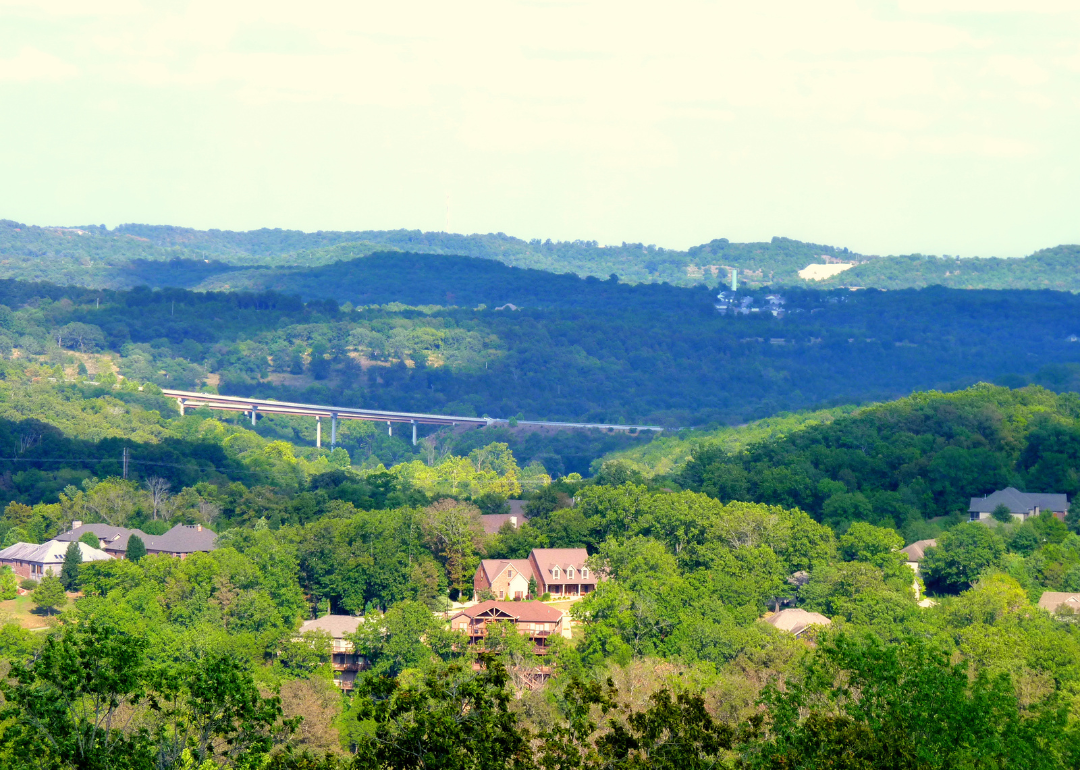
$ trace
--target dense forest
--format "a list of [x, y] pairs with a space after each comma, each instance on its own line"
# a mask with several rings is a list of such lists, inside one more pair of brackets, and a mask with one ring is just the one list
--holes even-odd
[[[305, 232], [275, 229], [239, 232], [128, 224], [110, 230], [102, 226], [38, 227], [0, 219], [0, 277], [116, 289], [139, 286], [260, 291], [277, 288], [315, 298], [326, 278], [357, 271], [356, 261], [375, 254], [402, 253], [471, 257], [508, 266], [603, 279], [615, 274], [624, 283], [665, 283], [682, 286], [729, 284], [732, 269], [738, 269], [740, 285], [756, 289], [764, 286], [830, 288], [849, 286], [886, 289], [919, 288], [936, 285], [966, 289], [1040, 289], [1077, 291], [1077, 245], [1066, 245], [1041, 250], [1023, 259], [977, 258], [962, 259], [917, 254], [881, 257], [856, 253], [848, 249], [774, 237], [769, 242], [733, 243], [722, 237], [684, 251], [640, 244], [601, 246], [591, 241], [526, 241], [502, 234], [470, 235], [414, 231]], [[827, 261], [853, 262], [856, 266], [824, 282], [803, 280], [797, 271]]]
[[[770, 305], [762, 291], [741, 295], [747, 313], [721, 315], [704, 289], [628, 285], [555, 275], [552, 288], [535, 288], [533, 294], [557, 296], [561, 287], [575, 297], [576, 306], [498, 310], [486, 307], [339, 304], [334, 300], [303, 301], [282, 294], [210, 293], [139, 288], [125, 293], [6, 281], [0, 284], [0, 353], [62, 366], [69, 376], [109, 371], [138, 381], [179, 388], [211, 387], [223, 392], [313, 403], [495, 417], [662, 425], [673, 428], [736, 423], [800, 409], [883, 400], [926, 388], [950, 390], [984, 380], [1017, 387], [1032, 381], [1058, 391], [1072, 388], [1080, 355], [1077, 322], [1080, 301], [1071, 293], [945, 290], [784, 292], [781, 305]], [[428, 299], [449, 284], [417, 266], [383, 289], [389, 295]], [[466, 259], [460, 291], [466, 294], [473, 263]], [[587, 466], [549, 467], [550, 472], [587, 472]]]
[[856, 286], [886, 289], [919, 288], [935, 285], [961, 289], [1049, 289], [1080, 292], [1080, 275], [1076, 269], [1080, 264], [1080, 246], [1065, 245], [1038, 251], [1022, 259], [982, 258], [955, 258], [917, 255], [893, 257], [866, 261], [822, 283], [826, 286]]

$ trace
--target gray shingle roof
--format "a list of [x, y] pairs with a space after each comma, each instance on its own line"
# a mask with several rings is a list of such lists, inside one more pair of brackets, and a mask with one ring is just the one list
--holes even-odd
[[364, 618], [346, 615], [328, 615], [315, 619], [305, 621], [299, 629], [301, 633], [320, 630], [327, 632], [331, 637], [340, 639], [349, 634], [355, 633], [360, 625], [364, 622]]
[[214, 550], [215, 546], [216, 534], [210, 530], [199, 525], [186, 525], [178, 524], [161, 536], [145, 536], [144, 542], [148, 551], [156, 551], [172, 553], [189, 553]]
[[80, 539], [84, 533], [93, 533], [100, 541], [104, 541], [109, 549], [124, 551], [126, 550], [128, 540], [132, 534], [139, 536], [145, 543], [150, 537], [140, 530], [113, 526], [101, 523], [95, 524], [85, 524], [70, 531], [57, 536], [56, 540], [67, 542]]
[[907, 557], [906, 561], [919, 562], [924, 558], [926, 549], [932, 547], [936, 547], [937, 544], [935, 539], [927, 539], [917, 541], [907, 546], [899, 551]]
[[1013, 487], [1009, 487], [1005, 489], [997, 491], [988, 496], [971, 498], [969, 512], [990, 513], [999, 505], [1006, 505], [1012, 514], [1027, 514], [1035, 508], [1057, 512], [1063, 512], [1068, 510], [1067, 496], [1063, 494], [1051, 493], [1027, 493], [1021, 492]]

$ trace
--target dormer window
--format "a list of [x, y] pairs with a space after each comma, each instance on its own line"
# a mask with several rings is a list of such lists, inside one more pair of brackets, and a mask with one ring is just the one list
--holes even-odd
[[568, 579], [574, 579], [575, 575], [575, 570], [572, 566], [570, 567], [569, 567], [567, 572], [568, 576]]
[[560, 577], [560, 570], [558, 567], [554, 567], [552, 571], [553, 578], [555, 579], [559, 579]]
[[583, 567], [581, 571], [581, 575], [583, 579], [587, 579], [589, 576], [589, 570], [587, 567]]

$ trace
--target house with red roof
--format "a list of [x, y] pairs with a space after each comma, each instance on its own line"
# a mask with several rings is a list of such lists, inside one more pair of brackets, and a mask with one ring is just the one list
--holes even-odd
[[474, 576], [474, 588], [476, 592], [490, 591], [499, 599], [521, 600], [530, 598], [529, 583], [535, 580], [536, 596], [549, 594], [553, 597], [581, 597], [595, 590], [598, 577], [586, 564], [587, 552], [584, 548], [564, 549], [533, 549], [527, 559], [483, 560]]

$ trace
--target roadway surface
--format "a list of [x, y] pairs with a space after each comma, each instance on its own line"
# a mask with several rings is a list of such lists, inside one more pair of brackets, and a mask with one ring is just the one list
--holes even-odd
[[[364, 409], [297, 403], [247, 397], [218, 395], [169, 389], [162, 389], [163, 395], [177, 399], [182, 415], [186, 408], [206, 408], [217, 410], [252, 413], [253, 422], [256, 414], [283, 414], [321, 418], [361, 420], [384, 422], [448, 426], [465, 425], [477, 426], [508, 425], [510, 420], [485, 417], [474, 417]], [[593, 429], [627, 431], [662, 431], [663, 427], [643, 425], [621, 425], [597, 423], [584, 423], [518, 420], [517, 425], [566, 429]]]

